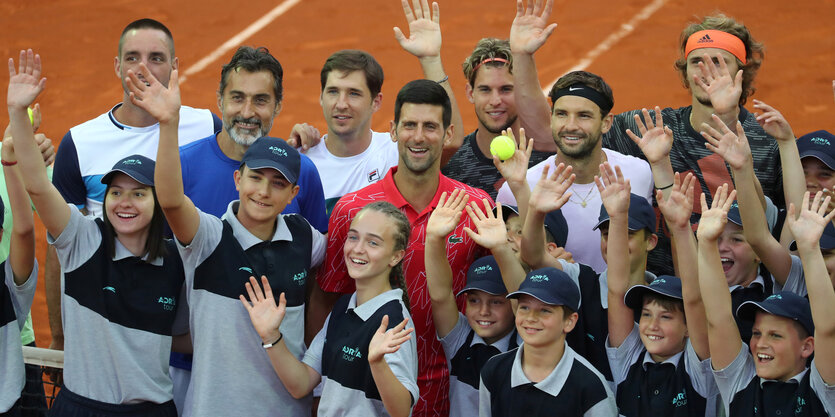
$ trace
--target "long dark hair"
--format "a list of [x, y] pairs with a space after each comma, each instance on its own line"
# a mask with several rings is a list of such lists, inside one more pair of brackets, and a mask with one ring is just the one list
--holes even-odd
[[[167, 252], [164, 235], [164, 215], [158, 201], [155, 191], [155, 187], [151, 186], [151, 190], [154, 201], [154, 206], [152, 218], [148, 226], [149, 230], [144, 249], [146, 255], [147, 253], [146, 261], [150, 262], [159, 257], [165, 256]], [[107, 245], [108, 254], [112, 259], [115, 255], [115, 246], [116, 232], [109, 220], [105, 208], [103, 216], [104, 229], [104, 234], [103, 238]], [[102, 206], [106, 208], [106, 202], [111, 186], [110, 182], [106, 188]]]
[[[406, 215], [391, 203], [384, 201], [377, 201], [366, 205], [357, 215], [367, 210], [372, 210], [383, 214], [394, 222], [394, 227], [393, 234], [394, 240], [394, 251], [405, 250], [408, 244], [411, 230], [411, 225]], [[410, 304], [408, 294], [408, 290], [403, 272], [402, 259], [391, 270], [389, 276], [389, 282], [392, 288], [400, 288], [403, 292], [403, 302], [410, 311]]]

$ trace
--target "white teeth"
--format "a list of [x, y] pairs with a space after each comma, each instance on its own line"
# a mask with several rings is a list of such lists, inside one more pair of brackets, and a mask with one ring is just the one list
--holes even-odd
[[773, 356], [768, 355], [760, 353], [758, 353], [757, 356], [760, 359], [765, 360], [769, 360], [773, 359]]
[[650, 340], [655, 341], [660, 340], [664, 337], [652, 335], [648, 335], [647, 338]]
[[486, 321], [477, 321], [478, 324], [482, 326], [488, 326], [492, 324], [492, 322]]
[[417, 148], [409, 147], [409, 150], [413, 152], [420, 153], [426, 152], [428, 150], [424, 148]]
[[719, 259], [721, 259], [721, 262], [734, 262], [729, 258], [723, 258], [725, 257]]
[[137, 214], [118, 213], [117, 213], [117, 216], [121, 218], [133, 218], [137, 217]]
[[369, 262], [360, 259], [354, 258], [350, 258], [352, 262], [357, 264], [364, 265], [368, 263]]

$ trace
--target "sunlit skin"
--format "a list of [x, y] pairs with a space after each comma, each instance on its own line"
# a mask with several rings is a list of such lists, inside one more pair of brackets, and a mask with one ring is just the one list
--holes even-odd
[[806, 367], [806, 362], [814, 350], [814, 337], [810, 336], [801, 340], [797, 328], [791, 319], [757, 311], [752, 331], [752, 335], [749, 346], [751, 354], [754, 359], [757, 374], [760, 378], [773, 380], [786, 381], [803, 371]]
[[472, 86], [467, 85], [466, 90], [469, 101], [474, 104], [476, 116], [479, 122], [479, 129], [484, 129], [495, 135], [501, 134], [501, 131], [510, 127], [516, 122], [517, 118], [514, 89], [514, 78], [506, 66], [496, 67], [482, 65], [477, 72]]
[[517, 330], [526, 345], [537, 347], [548, 347], [563, 343], [566, 335], [574, 328], [578, 315], [573, 312], [568, 318], [564, 318], [563, 307], [547, 304], [532, 296], [522, 294], [518, 299], [518, 306], [516, 311], [515, 322]]
[[[402, 258], [405, 250], [394, 250], [395, 242], [394, 232], [395, 228], [392, 220], [383, 213], [372, 210], [362, 210], [353, 220], [349, 229], [343, 249], [343, 254], [346, 267], [349, 276], [358, 281], [371, 280], [382, 275], [387, 277], [392, 267], [396, 266]], [[388, 279], [382, 279], [383, 284], [388, 285]]]
[[[628, 239], [628, 253], [630, 265], [630, 272], [633, 272], [645, 270], [646, 261], [648, 252], [655, 248], [657, 241], [657, 235], [646, 232], [646, 228], [638, 231], [629, 230]], [[601, 238], [601, 251], [604, 261], [607, 260], [608, 242], [608, 223], [605, 223], [600, 226]]]
[[512, 331], [514, 324], [514, 316], [510, 300], [503, 295], [493, 295], [483, 291], [476, 290], [472, 290], [465, 293], [466, 301], [465, 315], [468, 321], [470, 326], [480, 338], [490, 345], [504, 337]]
[[239, 194], [240, 203], [237, 215], [238, 220], [248, 229], [254, 225], [262, 225], [269, 222], [275, 223], [275, 219], [298, 193], [299, 187], [290, 183], [279, 171], [269, 168], [253, 170], [245, 166], [240, 170], [235, 171], [234, 176], [235, 184]]
[[370, 126], [372, 114], [379, 109], [382, 99], [382, 93], [372, 96], [367, 84], [364, 72], [358, 70], [349, 72], [334, 70], [328, 74], [326, 83], [320, 97], [320, 103], [322, 107], [329, 134], [338, 136], [344, 140], [353, 139], [364, 132], [370, 135]]
[[222, 94], [218, 96], [218, 106], [221, 112], [223, 121], [223, 128], [233, 141], [242, 146], [250, 146], [256, 139], [269, 134], [274, 119], [280, 111], [282, 105], [276, 101], [274, 90], [274, 80], [271, 72], [267, 71], [250, 72], [243, 69], [228, 72], [226, 87]]
[[608, 116], [603, 119], [599, 106], [587, 98], [571, 95], [567, 95], [559, 98], [553, 106], [551, 117], [552, 136], [562, 154], [573, 159], [582, 159], [590, 154], [599, 145], [602, 135], [611, 128], [612, 118]]
[[684, 350], [688, 334], [684, 314], [682, 310], [669, 310], [663, 307], [653, 300], [645, 300], [641, 313], [639, 324], [639, 332], [642, 342], [654, 361], [661, 362]]
[[167, 87], [170, 79], [171, 71], [178, 68], [178, 59], [172, 56], [169, 40], [165, 33], [159, 30], [146, 28], [130, 30], [123, 38], [121, 51], [119, 57], [114, 58], [114, 66], [116, 74], [120, 78], [124, 92], [127, 96], [128, 92], [126, 83], [127, 71], [131, 70], [136, 73], [140, 80], [145, 81], [146, 77], [140, 69], [139, 64], [144, 63], [151, 73], [163, 86]]
[[701, 72], [698, 65], [703, 59], [704, 54], [708, 54], [713, 60], [715, 64], [719, 64], [717, 55], [722, 57], [726, 64], [729, 72], [732, 76], [738, 72], [739, 68], [736, 57], [729, 52], [722, 49], [714, 48], [702, 48], [693, 50], [687, 57], [686, 73], [687, 85], [693, 96], [697, 101], [703, 105], [712, 107], [712, 104], [706, 91], [696, 84], [693, 77], [697, 75], [701, 76]]
[[718, 240], [718, 245], [723, 268], [727, 282], [729, 287], [735, 285], [747, 286], [756, 279], [760, 262], [750, 244], [746, 241], [741, 227], [731, 222], [728, 222]]
[[523, 224], [519, 215], [511, 214], [505, 222], [507, 232], [508, 242], [511, 248], [518, 258], [522, 257], [520, 251], [521, 245]]
[[119, 173], [114, 175], [104, 200], [104, 211], [117, 236], [121, 240], [134, 239], [143, 242], [142, 247], [147, 237], [154, 209], [154, 200], [152, 187], [141, 184], [126, 174]]
[[405, 167], [414, 174], [420, 174], [430, 171], [431, 168], [440, 166], [440, 159], [443, 149], [444, 142], [452, 133], [452, 125], [444, 130], [443, 123], [443, 106], [427, 104], [404, 103], [401, 108], [400, 119], [396, 125], [392, 122], [391, 139], [397, 142], [399, 154], [399, 164], [401, 168]]

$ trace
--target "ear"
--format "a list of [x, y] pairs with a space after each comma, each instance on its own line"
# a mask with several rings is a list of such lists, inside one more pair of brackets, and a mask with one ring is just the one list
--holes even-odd
[[468, 100], [472, 103], [474, 103], [473, 93], [473, 89], [472, 84], [471, 86], [469, 82], [465, 85], [466, 96]]
[[121, 80], [121, 73], [120, 69], [121, 63], [120, 59], [117, 55], [117, 57], [114, 57], [114, 67], [115, 73], [120, 80]]
[[218, 90], [216, 94], [217, 98], [217, 106], [222, 118], [223, 118], [223, 104], [222, 106], [223, 98], [222, 93]]
[[235, 170], [233, 174], [234, 178], [235, 187], [237, 191], [240, 191], [240, 183], [242, 178], [242, 174], [240, 169], [236, 170]]
[[607, 133], [611, 128], [613, 124], [613, 115], [610, 110], [610, 113], [603, 118], [602, 124], [601, 133]]
[[283, 105], [283, 103], [282, 102], [278, 102], [276, 105], [273, 115], [273, 118], [277, 117], [282, 109]]
[[560, 248], [559, 247], [555, 242], [545, 242], [546, 252], [553, 256], [554, 256], [554, 251], [555, 251]]
[[452, 139], [454, 131], [455, 125], [451, 124], [446, 128], [445, 133], [445, 135], [443, 140], [443, 144], [445, 148], [446, 147]]
[[574, 312], [568, 318], [564, 319], [564, 326], [563, 330], [564, 334], [567, 334], [571, 332], [574, 328], [575, 327], [579, 317], [578, 313]]
[[374, 98], [372, 101], [372, 113], [376, 113], [380, 108], [382, 103], [383, 98], [383, 94], [382, 93], [378, 93]]
[[390, 135], [392, 142], [398, 143], [396, 130], [397, 126], [394, 120], [390, 121]]
[[288, 206], [296, 196], [298, 193], [300, 189], [299, 185], [294, 185], [290, 196], [289, 197], [287, 201]]
[[801, 355], [804, 359], [808, 359], [814, 352], [814, 336], [810, 336], [802, 341], [801, 348]]
[[399, 263], [400, 263], [405, 255], [405, 250], [397, 250], [399, 251], [395, 251], [392, 255], [392, 258], [388, 265], [393, 268], [394, 267]]
[[654, 233], [650, 233], [647, 239], [647, 250], [648, 252], [652, 250], [657, 246], [658, 240], [658, 236]]
[[172, 62], [172, 70], [178, 70], [179, 66], [179, 58], [177, 57], [173, 57]]

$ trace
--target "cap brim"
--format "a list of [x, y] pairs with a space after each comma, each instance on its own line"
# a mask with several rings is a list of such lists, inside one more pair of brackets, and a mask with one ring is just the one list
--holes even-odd
[[246, 161], [245, 164], [248, 168], [252, 170], [265, 169], [274, 169], [281, 173], [285, 178], [289, 182], [295, 184], [297, 179], [287, 168], [283, 166], [279, 166], [276, 162], [272, 160], [262, 159], [251, 159], [253, 160]]
[[103, 176], [100, 181], [103, 184], [109, 184], [114, 176], [119, 173], [124, 174], [143, 185], [154, 187], [154, 182], [153, 178], [148, 179], [141, 175], [139, 175], [117, 168], [118, 169], [113, 169]]
[[625, 304], [634, 311], [640, 311], [643, 307], [643, 298], [648, 293], [654, 293], [666, 297], [678, 300], [682, 300], [681, 294], [669, 293], [664, 291], [660, 288], [647, 285], [635, 285], [626, 292], [624, 299]]
[[[627, 226], [629, 231], [636, 231], [645, 229], [649, 229], [649, 227], [647, 226], [634, 224], [635, 222], [631, 219], [629, 219], [628, 224]], [[605, 218], [607, 219], [601, 220], [591, 229], [594, 230], [598, 230], [601, 225], [610, 221], [610, 218]]]
[[577, 310], [577, 308], [569, 305], [566, 301], [561, 299], [557, 297], [553, 297], [546, 293], [537, 291], [525, 290], [518, 290], [507, 295], [506, 298], [513, 299], [518, 299], [522, 295], [527, 295], [531, 296], [544, 303], [549, 305], [560, 306], [567, 306], [573, 310]]
[[835, 170], [835, 159], [831, 156], [819, 151], [815, 150], [808, 150], [800, 153], [800, 158], [809, 157], [813, 157], [819, 160], [825, 164], [830, 170]]
[[503, 295], [507, 293], [506, 289], [504, 286], [497, 283], [484, 282], [480, 282], [472, 285], [468, 285], [457, 293], [456, 297], [466, 292], [475, 290], [480, 291], [487, 293], [491, 295]]

